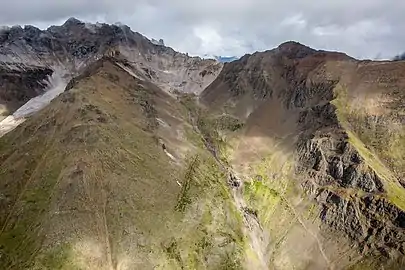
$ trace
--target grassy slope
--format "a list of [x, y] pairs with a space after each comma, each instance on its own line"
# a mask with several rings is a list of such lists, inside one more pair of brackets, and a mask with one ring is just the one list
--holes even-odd
[[[240, 255], [243, 248], [243, 237], [240, 230], [240, 218], [236, 212], [225, 184], [225, 179], [210, 155], [201, 148], [198, 134], [194, 133], [182, 115], [183, 109], [168, 96], [150, 89], [106, 60], [100, 69], [89, 77], [83, 78], [70, 90], [55, 100], [52, 104], [11, 133], [0, 139], [0, 264], [5, 269], [151, 269], [155, 267], [162, 269], [237, 269], [240, 265]], [[189, 150], [187, 157], [175, 163], [165, 154], [158, 142], [158, 138], [165, 135], [154, 123], [154, 114], [165, 119], [168, 114], [185, 122], [176, 127], [190, 139], [183, 138], [183, 144], [177, 147]]]
[[[302, 189], [295, 189], [296, 185], [305, 185], [312, 180], [308, 175], [296, 175], [292, 172], [295, 165], [293, 156], [294, 150], [283, 146], [290, 145], [293, 138], [284, 139], [284, 129], [283, 122], [288, 123], [291, 117], [293, 127], [299, 126], [290, 111], [285, 111], [277, 97], [282, 96], [277, 91], [284, 88], [276, 69], [279, 63], [273, 63], [267, 70], [264, 61], [255, 61], [251, 56], [246, 63], [241, 61], [225, 67], [222, 73], [202, 95], [202, 99], [211, 107], [221, 112], [233, 113], [243, 118], [245, 114], [236, 112], [249, 108], [253, 110], [245, 130], [236, 135], [232, 135], [230, 160], [236, 172], [248, 182], [245, 186], [245, 198], [251, 210], [256, 212], [263, 228], [270, 232], [269, 259], [279, 269], [326, 269], [325, 259], [316, 257], [323, 248], [331, 263], [337, 268], [355, 264], [358, 259], [364, 258], [342, 234], [323, 233], [319, 228], [323, 226], [320, 220], [321, 214], [316, 204], [311, 203], [311, 198], [302, 194]], [[336, 89], [336, 98], [333, 102], [337, 107], [339, 121], [348, 134], [350, 143], [356, 148], [367, 164], [384, 181], [387, 200], [405, 211], [405, 191], [398, 180], [404, 177], [405, 156], [403, 119], [405, 115], [403, 104], [404, 96], [401, 92], [405, 84], [404, 63], [397, 64], [378, 62], [363, 63], [341, 61], [335, 62], [333, 57], [317, 67], [320, 62], [309, 57], [297, 64], [298, 73], [313, 68], [306, 79], [306, 85], [321, 86], [328, 80], [339, 81], [349, 89]], [[269, 88], [273, 94], [265, 105], [265, 110], [260, 110], [259, 101], [246, 98], [257, 89], [266, 89], [261, 85], [252, 89], [248, 88], [253, 84], [261, 81], [259, 76], [254, 77], [265, 69], [274, 77]], [[318, 103], [317, 94], [324, 89], [314, 87], [309, 93], [314, 95], [313, 105], [323, 105], [333, 97], [327, 91], [324, 102]], [[374, 269], [378, 269], [380, 257], [373, 257], [370, 262], [367, 257], [364, 264], [355, 265], [354, 269], [367, 269], [368, 262]], [[354, 191], [343, 188], [334, 190], [328, 186], [329, 191], [335, 192], [340, 196], [349, 196]], [[265, 132], [255, 134], [246, 134], [252, 124], [256, 124], [256, 128]], [[297, 92], [297, 101], [304, 100], [312, 96]], [[253, 72], [249, 72], [249, 62], [261, 65]], [[316, 193], [316, 187], [309, 185], [308, 193]], [[301, 83], [301, 81], [293, 82], [293, 75], [286, 83]], [[244, 73], [250, 75], [241, 83]], [[291, 128], [286, 125], [287, 133], [291, 132]], [[311, 66], [311, 59], [315, 64]]]
[[[405, 157], [404, 141], [405, 135], [405, 130], [399, 122], [401, 117], [404, 113], [401, 106], [390, 106], [381, 101], [379, 105], [386, 110], [381, 114], [374, 116], [368, 112], [366, 107], [367, 99], [363, 99], [363, 104], [354, 104], [349, 97], [348, 89], [343, 86], [339, 85], [336, 89], [336, 98], [333, 102], [337, 109], [339, 120], [348, 133], [350, 142], [357, 150], [367, 163], [377, 174], [384, 182], [385, 188], [387, 191], [387, 199], [401, 209], [405, 211], [405, 190], [397, 180], [403, 176], [403, 169]], [[394, 110], [388, 110], [387, 107], [391, 107]]]
[[[230, 143], [233, 149], [230, 153], [231, 163], [239, 174], [245, 181], [243, 194], [248, 207], [257, 214], [258, 219], [264, 232], [265, 257], [269, 265], [277, 269], [321, 269], [327, 267], [327, 263], [319, 250], [323, 248], [316, 239], [322, 239], [317, 228], [319, 209], [303, 194], [299, 187], [299, 176], [295, 175], [294, 170], [295, 162], [292, 153], [281, 145], [279, 141], [267, 138], [253, 138], [242, 135], [234, 138]], [[248, 152], [256, 154], [252, 156], [247, 155]]]

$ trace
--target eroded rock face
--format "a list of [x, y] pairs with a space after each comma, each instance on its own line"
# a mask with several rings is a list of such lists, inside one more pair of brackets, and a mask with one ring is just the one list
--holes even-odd
[[348, 136], [336, 118], [336, 108], [330, 104], [326, 104], [321, 111], [318, 106], [301, 113], [300, 122], [303, 132], [297, 144], [300, 161], [299, 172], [305, 172], [309, 180], [303, 187], [317, 202], [321, 206], [320, 218], [325, 225], [325, 230], [331, 230], [338, 233], [344, 233], [357, 247], [364, 254], [373, 254], [369, 256], [382, 256], [386, 258], [393, 258], [404, 255], [405, 235], [402, 222], [404, 211], [395, 206], [379, 195], [386, 192], [382, 180], [377, 174], [365, 161], [354, 147], [348, 141]]
[[[327, 183], [333, 182], [337, 185], [343, 188], [352, 188], [359, 189], [367, 193], [375, 193], [384, 191], [381, 179], [364, 162], [358, 155], [357, 151], [351, 147], [347, 142], [337, 142], [330, 138], [320, 137], [316, 137], [306, 142], [305, 145], [301, 143], [299, 152], [307, 154], [301, 156], [301, 162], [306, 170], [310, 170], [317, 175], [316, 182], [318, 185], [323, 186], [324, 179], [328, 179]], [[341, 145], [346, 145], [342, 153]]]
[[356, 149], [348, 141], [348, 136], [337, 119], [336, 107], [328, 103], [321, 111], [318, 105], [302, 113], [300, 119], [300, 125], [304, 131], [297, 143], [300, 160], [300, 172], [306, 172], [310, 180], [303, 187], [317, 202], [321, 208], [319, 217], [325, 226], [325, 230], [331, 230], [337, 233], [343, 233], [357, 248], [363, 255], [381, 257], [381, 261], [390, 259], [395, 260], [404, 256], [405, 234], [402, 221], [405, 212], [380, 195], [386, 193], [382, 180], [377, 174], [365, 161]]
[[6, 109], [5, 114], [11, 113], [35, 96], [42, 94], [47, 86], [48, 81], [53, 72], [50, 68], [42, 67], [4, 64], [0, 63], [0, 105], [3, 105]]
[[[71, 17], [62, 26], [52, 26], [45, 30], [41, 30], [33, 26], [27, 26], [23, 27], [17, 26], [6, 29], [0, 31], [0, 62], [7, 66], [20, 65], [24, 71], [29, 66], [34, 66], [52, 73], [58, 80], [58, 85], [67, 85], [70, 80], [80, 75], [89, 66], [105, 56], [114, 57], [123, 64], [123, 69], [135, 77], [152, 83], [169, 93], [183, 92], [192, 93], [199, 93], [214, 80], [222, 68], [222, 64], [214, 60], [204, 60], [198, 57], [190, 57], [186, 54], [177, 52], [161, 43], [155, 44], [145, 37], [124, 25], [95, 24], [85, 23]], [[0, 113], [4, 115], [3, 118], [11, 114], [31, 98], [43, 93], [43, 78], [38, 75], [21, 75], [33, 72], [24, 72], [19, 75], [25, 82], [17, 83], [13, 85], [27, 84], [20, 89], [11, 89], [15, 86], [7, 86], [8, 91], [3, 89], [0, 98]], [[52, 96], [48, 102], [63, 91], [58, 88], [58, 93]], [[18, 124], [13, 118], [11, 122], [13, 126]], [[8, 77], [4, 82], [10, 81], [13, 77]], [[2, 126], [9, 126], [9, 123], [3, 123]], [[30, 90], [25, 89], [26, 85], [30, 87]]]
[[[401, 120], [400, 100], [404, 95], [399, 91], [403, 66], [384, 63], [384, 71], [381, 76], [377, 64], [358, 62], [344, 54], [316, 51], [294, 42], [288, 42], [271, 51], [244, 56], [239, 60], [226, 65], [219, 76], [202, 94], [202, 101], [209, 107], [222, 113], [231, 113], [247, 120], [243, 141], [252, 141], [267, 137], [270, 142], [275, 141], [280, 143], [284, 152], [291, 150], [296, 160], [294, 171], [293, 182], [301, 186], [302, 192], [315, 201], [319, 211], [318, 219], [322, 233], [317, 239], [328, 247], [329, 236], [335, 245], [342, 239], [348, 239], [349, 243], [345, 248], [358, 251], [370, 269], [379, 269], [384, 266], [393, 269], [403, 269], [403, 248], [405, 235], [403, 218], [405, 214], [399, 203], [391, 198], [390, 184], [394, 184], [397, 192], [401, 193], [400, 176], [404, 173], [398, 168], [386, 163], [393, 172], [390, 180], [386, 180], [385, 169], [378, 171], [379, 162], [373, 160], [378, 154], [367, 154], [378, 148], [378, 139], [390, 134], [394, 134], [386, 124], [391, 123], [398, 131]], [[355, 105], [370, 102], [367, 112], [362, 111], [342, 116], [350, 99], [339, 104], [339, 95], [347, 95], [353, 99], [357, 98]], [[371, 103], [366, 96], [380, 95], [380, 91], [386, 103]], [[349, 259], [339, 265], [333, 265], [338, 269], [357, 263]], [[337, 250], [332, 248], [324, 254], [333, 257]], [[354, 140], [358, 133], [364, 141], [360, 143]], [[267, 181], [267, 186], [277, 185], [280, 180], [275, 178], [276, 184]], [[245, 114], [246, 105], [251, 108], [249, 113]], [[399, 77], [388, 81], [389, 76]], [[390, 161], [385, 155], [383, 162]], [[395, 142], [399, 141], [401, 135], [395, 138]], [[378, 88], [384, 82], [384, 89]], [[365, 93], [366, 89], [373, 89]], [[254, 174], [250, 178], [257, 178]], [[317, 223], [313, 220], [308, 223]]]
[[323, 222], [331, 228], [339, 232], [343, 232], [358, 246], [359, 250], [365, 254], [371, 251], [374, 256], [382, 255], [386, 257], [404, 255], [405, 238], [403, 232], [403, 225], [404, 212], [393, 206], [385, 200], [376, 198], [370, 195], [357, 200], [346, 199], [332, 192], [321, 189], [316, 196], [317, 201], [322, 205], [322, 210], [319, 216]]
[[[384, 191], [381, 179], [362, 161], [357, 158], [357, 152], [349, 147], [343, 152], [339, 154], [339, 148], [328, 148], [329, 142], [319, 144], [320, 138], [314, 138], [306, 147], [307, 151], [315, 158], [311, 160], [304, 158], [307, 164], [316, 164], [316, 157], [323, 156], [323, 160], [329, 161], [329, 169], [325, 168], [313, 167], [315, 169], [309, 169], [310, 175], [314, 182], [315, 187], [312, 187], [312, 194], [323, 208], [320, 217], [323, 222], [338, 232], [342, 231], [363, 249], [366, 246], [370, 249], [374, 247], [374, 250], [384, 250], [386, 255], [402, 246], [405, 240], [402, 219], [404, 212], [377, 195]], [[392, 235], [396, 235], [395, 246], [393, 243]], [[339, 187], [343, 193], [338, 193]]]
[[0, 61], [7, 62], [14, 62], [55, 66], [68, 76], [76, 75], [86, 66], [107, 54], [110, 49], [115, 47], [131, 64], [132, 68], [143, 77], [156, 83], [165, 90], [169, 91], [194, 92], [200, 92], [213, 81], [222, 68], [222, 64], [212, 60], [206, 60], [196, 57], [190, 57], [185, 54], [179, 53], [161, 43], [156, 44], [140, 34], [132, 31], [127, 25], [90, 24], [82, 22], [74, 18], [70, 18], [61, 26], [52, 26], [46, 30], [41, 30], [33, 26], [15, 27], [2, 31], [0, 37]]

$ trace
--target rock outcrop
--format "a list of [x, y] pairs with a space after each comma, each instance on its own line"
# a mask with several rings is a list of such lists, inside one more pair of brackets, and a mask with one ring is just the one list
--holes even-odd
[[48, 85], [50, 77], [52, 76], [53, 70], [45, 67], [27, 66], [20, 64], [0, 64], [0, 115], [7, 115], [13, 112], [29, 100], [43, 93]]
[[[312, 229], [310, 235], [316, 235], [320, 251], [326, 259], [317, 267], [329, 267], [335, 269], [366, 266], [376, 270], [383, 266], [400, 269], [404, 266], [404, 256], [405, 232], [402, 221], [405, 212], [405, 190], [401, 185], [402, 168], [397, 167], [398, 161], [391, 160], [393, 156], [371, 139], [378, 125], [378, 132], [383, 132], [388, 145], [398, 139], [391, 129], [403, 132], [396, 124], [401, 122], [403, 109], [398, 103], [404, 92], [400, 87], [405, 84], [402, 68], [404, 64], [385, 62], [376, 63], [358, 61], [341, 53], [317, 51], [295, 42], [288, 42], [271, 51], [244, 56], [239, 60], [226, 65], [218, 77], [201, 95], [202, 101], [215, 112], [232, 114], [245, 121], [244, 131], [239, 133], [238, 148], [233, 150], [233, 165], [243, 173], [244, 164], [255, 164], [266, 159], [267, 154], [281, 160], [288, 152], [294, 168], [286, 179], [277, 177], [286, 166], [278, 168], [261, 163], [260, 168], [268, 166], [264, 173], [262, 168], [258, 175], [265, 181], [252, 180], [258, 186], [266, 186], [277, 191], [299, 215], [306, 215], [302, 203], [293, 205], [303, 193], [313, 203], [318, 212], [316, 220], [305, 221], [317, 225], [322, 229]], [[274, 225], [263, 219], [268, 216], [268, 208], [260, 206], [259, 215], [264, 227], [271, 229]], [[330, 241], [339, 242], [339, 236], [345, 236], [349, 242], [339, 248], [330, 246]], [[254, 170], [244, 174], [247, 181], [258, 178]], [[294, 194], [279, 185], [300, 186]], [[396, 150], [396, 157], [401, 159], [405, 156], [403, 150]], [[273, 246], [279, 253], [284, 254], [290, 250]], [[358, 254], [335, 252], [341, 250], [347, 248]], [[296, 258], [291, 258], [297, 268], [302, 262]], [[264, 155], [266, 145], [274, 151]], [[251, 151], [258, 153], [256, 158], [248, 156]], [[273, 254], [272, 260], [286, 260]], [[256, 189], [256, 196], [262, 196], [263, 192]], [[385, 118], [385, 122], [370, 119]], [[284, 235], [293, 234], [287, 230]], [[281, 145], [273, 148], [272, 144]], [[386, 102], [378, 104], [379, 100]], [[268, 200], [268, 196], [261, 199]]]
[[[32, 97], [49, 94], [50, 79], [59, 79], [54, 95], [48, 95], [48, 102], [62, 93], [48, 105], [40, 100], [42, 111], [35, 113], [31, 105], [26, 108], [30, 118], [13, 131], [0, 139], [0, 265], [8, 269], [61, 269], [68, 267], [91, 269], [344, 269], [403, 269], [405, 265], [405, 105], [405, 62], [358, 61], [342, 53], [319, 51], [295, 42], [287, 42], [272, 50], [245, 56], [238, 60], [224, 64], [176, 52], [159, 41], [150, 40], [122, 25], [90, 24], [71, 18], [62, 25], [41, 30], [31, 26], [9, 28], [0, 31], [0, 103], [11, 113]], [[26, 118], [21, 108], [14, 113]]]
[[187, 109], [173, 96], [164, 91], [150, 81], [139, 78], [127, 70], [123, 59], [104, 55], [97, 61], [89, 65], [82, 73], [69, 83], [65, 91], [42, 110], [28, 119], [13, 131], [0, 138], [0, 269], [106, 269], [235, 269], [244, 264], [245, 241], [241, 228], [241, 221], [231, 200], [231, 192], [227, 185], [227, 177], [222, 172], [209, 152], [201, 146], [200, 136], [188, 122]]
[[[206, 60], [196, 57], [190, 57], [185, 54], [179, 53], [161, 43], [157, 45], [137, 32], [133, 32], [128, 26], [122, 25], [95, 24], [85, 23], [71, 17], [62, 26], [52, 26], [45, 30], [41, 30], [33, 26], [16, 26], [0, 31], [0, 63], [5, 66], [18, 64], [23, 69], [29, 69], [29, 66], [36, 66], [43, 69], [50, 69], [67, 83], [71, 79], [80, 73], [86, 67], [110, 52], [112, 48], [127, 60], [127, 69], [140, 77], [151, 81], [163, 89], [169, 92], [177, 91], [199, 93], [215, 79], [216, 75], [220, 72], [222, 65], [213, 60]], [[43, 78], [39, 78], [36, 84], [41, 83]], [[10, 100], [14, 97], [2, 97]], [[10, 109], [9, 113], [14, 112]]]

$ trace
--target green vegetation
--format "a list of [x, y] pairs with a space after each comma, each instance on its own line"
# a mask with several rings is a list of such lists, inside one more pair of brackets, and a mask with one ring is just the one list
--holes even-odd
[[[175, 209], [182, 213], [182, 232], [177, 236], [167, 245], [166, 252], [171, 260], [170, 267], [177, 269], [240, 269], [242, 262], [242, 256], [244, 248], [244, 237], [241, 230], [242, 224], [241, 218], [235, 209], [231, 201], [231, 196], [226, 185], [226, 178], [223, 172], [219, 168], [214, 158], [209, 154], [205, 150], [201, 149], [199, 154], [190, 158], [182, 182], [182, 186]], [[207, 265], [207, 258], [211, 258], [212, 262]]]
[[[9, 185], [10, 189], [4, 191], [8, 198], [13, 198], [12, 202], [8, 208], [9, 212], [5, 212], [6, 208], [2, 210], [2, 219], [0, 235], [0, 264], [6, 267], [12, 268], [18, 266], [28, 267], [31, 256], [37, 252], [41, 244], [44, 232], [41, 227], [48, 211], [50, 207], [49, 200], [52, 195], [53, 190], [58, 181], [61, 168], [62, 160], [57, 157], [52, 149], [41, 147], [30, 153], [31, 157], [19, 161], [18, 165], [25, 169], [18, 172], [13, 170], [13, 165], [3, 166], [0, 172], [1, 186]], [[53, 162], [42, 162], [45, 157], [54, 157]], [[24, 215], [17, 215], [15, 214], [23, 210]], [[41, 180], [38, 182], [32, 182], [33, 178]], [[25, 152], [17, 150], [14, 154], [23, 153]], [[1, 139], [2, 143], [6, 143], [6, 139]]]
[[249, 208], [256, 210], [258, 212], [258, 216], [263, 226], [267, 227], [271, 232], [275, 227], [275, 223], [271, 221], [276, 217], [278, 212], [287, 210], [285, 202], [290, 196], [294, 196], [293, 183], [290, 179], [293, 179], [293, 170], [291, 160], [287, 157], [283, 158], [283, 154], [280, 149], [273, 148], [273, 153], [251, 165], [251, 169], [249, 175], [253, 176], [251, 181], [245, 183], [244, 194], [245, 200], [248, 204]]
[[54, 270], [79, 270], [80, 268], [76, 266], [74, 262], [70, 260], [72, 256], [72, 251], [70, 246], [66, 244], [62, 244], [50, 250], [43, 253], [38, 259], [35, 264], [32, 268], [34, 270], [41, 270], [45, 269]]
[[229, 131], [234, 132], [240, 130], [245, 125], [238, 119], [230, 115], [221, 115], [215, 118], [215, 125], [219, 130], [224, 131]]
[[216, 116], [209, 113], [209, 112], [198, 105], [197, 97], [192, 94], [183, 94], [178, 97], [181, 104], [186, 108], [186, 112], [190, 119], [191, 124], [196, 127], [203, 140], [200, 139], [210, 151], [214, 151], [218, 158], [225, 164], [228, 162], [228, 153], [229, 145], [226, 138], [227, 133], [236, 131], [242, 128], [243, 124], [236, 118], [229, 115]]
[[185, 269], [184, 268], [179, 250], [177, 244], [177, 243], [174, 239], [169, 245], [169, 246], [165, 248], [165, 252], [166, 252], [170, 260], [175, 260], [176, 263], [180, 265], [181, 269]]
[[177, 121], [184, 119], [186, 108], [178, 104], [167, 95], [150, 91], [145, 96], [141, 86], [136, 84], [133, 78], [106, 64], [102, 67], [115, 76], [95, 72], [83, 81], [77, 81], [73, 88], [63, 94], [50, 105], [10, 134], [0, 139], [0, 227], [0, 265], [8, 269], [66, 269], [83, 268], [100, 269], [100, 266], [119, 265], [125, 268], [148, 269], [155, 267], [166, 269], [238, 269], [243, 262], [244, 237], [241, 230], [242, 220], [232, 201], [226, 182], [226, 177], [211, 154], [206, 150], [200, 135], [185, 122], [177, 125], [186, 132], [187, 141], [176, 142], [178, 147], [187, 149], [189, 153], [187, 160], [179, 159], [176, 163], [166, 155], [156, 138], [169, 136], [150, 125], [152, 120], [170, 112]]
[[[265, 200], [267, 205], [269, 208], [274, 207], [280, 203], [281, 198], [279, 192], [269, 187], [268, 187], [260, 181], [251, 181], [253, 182], [249, 182], [243, 187], [245, 188], [244, 192], [247, 199], [255, 210], [256, 209], [261, 207], [261, 202], [262, 204], [264, 199]], [[268, 209], [264, 212], [271, 214], [271, 212], [267, 211], [270, 209]]]
[[398, 181], [398, 176], [402, 174], [403, 167], [405, 164], [405, 150], [404, 146], [405, 140], [405, 129], [401, 128], [400, 130], [392, 131], [393, 119], [388, 118], [384, 121], [377, 121], [373, 124], [368, 121], [368, 117], [362, 108], [352, 107], [348, 97], [347, 89], [339, 85], [335, 90], [336, 98], [333, 102], [337, 108], [338, 116], [339, 120], [349, 136], [349, 141], [364, 159], [367, 164], [384, 182], [384, 186], [387, 191], [387, 199], [401, 209], [405, 210], [405, 190]]
[[177, 211], [184, 212], [186, 208], [186, 206], [190, 204], [192, 202], [189, 193], [190, 188], [193, 180], [194, 174], [195, 176], [196, 171], [195, 171], [198, 166], [198, 162], [199, 162], [198, 156], [197, 156], [193, 158], [193, 159], [187, 167], [183, 183], [182, 184], [181, 191], [179, 195], [178, 201], [175, 208]]
[[[178, 210], [190, 209], [196, 204], [195, 198], [204, 194], [209, 202], [200, 222], [196, 228], [202, 228], [189, 237], [195, 240], [196, 250], [187, 256], [189, 264], [185, 269], [242, 269], [242, 262], [245, 251], [244, 235], [241, 231], [243, 220], [235, 206], [227, 184], [227, 177], [221, 169], [214, 156], [220, 159], [223, 164], [227, 164], [227, 150], [228, 146], [222, 131], [233, 132], [243, 127], [234, 117], [218, 117], [211, 115], [197, 104], [196, 98], [192, 95], [183, 94], [179, 97], [180, 101], [185, 107], [191, 123], [197, 128], [193, 131], [188, 131], [187, 137], [200, 149], [198, 155], [190, 159], [182, 186], [182, 191], [179, 196]], [[207, 256], [222, 254], [216, 264], [207, 266]], [[204, 232], [197, 241], [198, 231]], [[178, 264], [178, 268], [185, 264]], [[182, 250], [190, 250], [183, 247]], [[194, 135], [199, 134], [199, 138]]]

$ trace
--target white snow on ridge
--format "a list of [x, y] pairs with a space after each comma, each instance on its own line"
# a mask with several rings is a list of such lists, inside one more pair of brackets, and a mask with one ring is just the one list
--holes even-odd
[[33, 98], [26, 103], [17, 110], [14, 114], [7, 117], [0, 122], [0, 137], [11, 131], [26, 120], [26, 118], [37, 112], [47, 106], [52, 100], [58, 96], [64, 91], [67, 84], [59, 75], [54, 73], [49, 80], [49, 85], [45, 93], [39, 96]]
[[2, 136], [16, 128], [16, 127], [25, 121], [25, 118], [16, 119], [13, 115], [11, 115], [7, 117], [0, 122], [0, 137], [2, 137]]
[[45, 93], [30, 100], [22, 106], [13, 114], [16, 118], [20, 118], [29, 116], [45, 107], [47, 105], [55, 98], [61, 94], [64, 90], [67, 84], [63, 81], [61, 77], [56, 74], [50, 78], [48, 90], [47, 89]]
[[129, 74], [135, 78], [140, 80], [143, 81], [144, 81], [143, 79], [134, 73], [131, 69], [120, 63], [116, 62], [115, 64], [117, 65]]
[[171, 160], [176, 161], [176, 158], [165, 149], [164, 152]]

